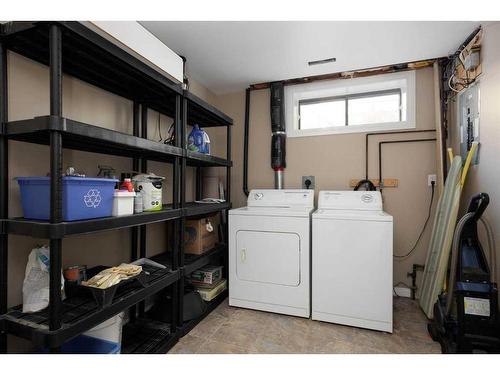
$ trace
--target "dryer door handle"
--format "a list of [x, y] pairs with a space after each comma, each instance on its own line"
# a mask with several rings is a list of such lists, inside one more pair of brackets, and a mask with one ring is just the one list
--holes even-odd
[[241, 258], [241, 262], [244, 263], [246, 260], [246, 248], [242, 248], [240, 254]]

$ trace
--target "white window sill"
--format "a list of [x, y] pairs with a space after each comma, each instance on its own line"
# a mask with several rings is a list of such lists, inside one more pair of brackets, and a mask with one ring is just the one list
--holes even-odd
[[360, 125], [341, 126], [333, 128], [322, 128], [306, 130], [299, 130], [295, 129], [287, 131], [287, 137], [291, 138], [312, 136], [331, 135], [340, 134], [363, 133], [382, 131], [403, 130], [412, 129], [416, 128], [415, 124], [407, 121], [405, 122], [387, 123]]

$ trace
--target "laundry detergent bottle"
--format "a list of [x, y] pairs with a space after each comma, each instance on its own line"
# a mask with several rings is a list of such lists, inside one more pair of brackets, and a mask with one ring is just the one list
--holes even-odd
[[204, 131], [198, 127], [200, 126], [196, 124], [195, 124], [188, 137], [188, 149], [192, 151], [199, 152], [203, 153], [205, 148], [204, 139]]

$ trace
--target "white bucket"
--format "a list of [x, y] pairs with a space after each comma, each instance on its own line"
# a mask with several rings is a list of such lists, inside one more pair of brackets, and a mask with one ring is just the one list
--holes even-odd
[[131, 215], [134, 213], [134, 198], [136, 194], [135, 192], [121, 191], [118, 190], [114, 192], [113, 199], [113, 203], [112, 216], [116, 216]]
[[122, 312], [107, 320], [95, 327], [84, 333], [84, 335], [112, 342], [121, 344], [122, 334], [123, 321], [124, 317], [124, 312]]

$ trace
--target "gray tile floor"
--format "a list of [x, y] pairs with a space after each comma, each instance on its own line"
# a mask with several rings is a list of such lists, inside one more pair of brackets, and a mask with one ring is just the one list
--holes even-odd
[[314, 321], [307, 319], [232, 307], [229, 306], [227, 300], [220, 305], [187, 335], [181, 339], [169, 353], [206, 353], [223, 354], [256, 353], [431, 353], [440, 353], [440, 345], [432, 340], [427, 332], [425, 315], [420, 311], [417, 302], [406, 298], [394, 298], [394, 333], [390, 334], [357, 328]]

